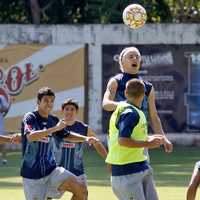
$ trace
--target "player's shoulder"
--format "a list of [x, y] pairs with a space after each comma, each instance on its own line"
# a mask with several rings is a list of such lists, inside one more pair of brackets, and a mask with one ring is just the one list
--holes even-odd
[[131, 106], [126, 107], [123, 111], [122, 114], [126, 114], [124, 115], [129, 114], [135, 113], [133, 114], [138, 113], [135, 107]]
[[33, 112], [28, 112], [24, 114], [24, 118], [36, 118], [36, 114], [33, 110]]
[[82, 121], [76, 120], [75, 125], [80, 126], [87, 128], [88, 128], [88, 125]]
[[56, 116], [57, 115], [51, 114], [49, 116], [50, 119], [56, 122], [60, 121], [58, 120], [60, 119]]
[[113, 77], [111, 77], [117, 81], [121, 80], [124, 76], [124, 74], [123, 73], [119, 73], [115, 75]]
[[132, 106], [128, 106], [130, 107], [126, 107], [120, 115], [119, 122], [121, 122], [125, 121], [129, 123], [129, 122], [133, 122], [138, 121], [140, 117], [138, 111]]
[[152, 86], [152, 83], [146, 80], [143, 80], [144, 84], [148, 86]]
[[145, 94], [148, 96], [152, 89], [153, 85], [152, 83], [146, 80], [144, 80], [142, 79], [143, 82], [145, 86]]
[[37, 119], [36, 112], [32, 111], [34, 112], [28, 112], [24, 114], [23, 119], [24, 123], [26, 121], [33, 121]]

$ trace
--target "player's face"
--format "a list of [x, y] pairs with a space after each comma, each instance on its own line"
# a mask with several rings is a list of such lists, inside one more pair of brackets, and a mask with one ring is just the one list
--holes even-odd
[[72, 122], [76, 120], [77, 114], [77, 110], [75, 106], [73, 105], [66, 105], [63, 110], [63, 114], [66, 121], [68, 121]]
[[41, 112], [49, 114], [52, 110], [53, 108], [55, 97], [53, 96], [49, 96], [45, 95], [45, 97], [44, 95], [40, 101], [38, 101], [38, 110], [42, 111]]
[[140, 68], [140, 64], [141, 60], [140, 54], [135, 50], [133, 50], [128, 52], [123, 56], [122, 60], [123, 68], [124, 72], [132, 74], [137, 74]]

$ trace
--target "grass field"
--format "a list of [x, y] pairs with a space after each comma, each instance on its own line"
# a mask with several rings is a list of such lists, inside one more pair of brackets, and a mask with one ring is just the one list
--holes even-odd
[[[154, 177], [156, 182], [157, 188], [159, 194], [160, 200], [185, 200], [186, 188], [188, 183], [192, 172], [193, 166], [196, 161], [200, 159], [199, 152], [199, 148], [179, 147], [175, 147], [173, 154], [166, 154], [162, 149], [158, 150], [154, 150], [150, 152], [151, 156], [151, 163], [154, 169]], [[110, 185], [109, 175], [106, 170], [103, 160], [97, 155], [95, 151], [91, 150], [85, 152], [85, 159], [86, 173], [88, 177], [89, 193], [89, 200], [116, 200], [116, 199], [112, 192]], [[21, 181], [21, 177], [19, 177], [19, 173], [20, 159], [21, 153], [17, 152], [12, 152], [8, 154], [8, 164], [4, 167], [0, 167], [0, 200], [24, 200], [24, 196]], [[66, 193], [61, 200], [65, 200], [69, 199], [70, 195]], [[198, 193], [196, 199], [200, 199], [200, 194]]]

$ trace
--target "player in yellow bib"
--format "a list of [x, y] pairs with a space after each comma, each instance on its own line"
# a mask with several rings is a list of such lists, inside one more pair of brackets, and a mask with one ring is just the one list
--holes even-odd
[[118, 197], [119, 200], [158, 200], [157, 193], [154, 184], [152, 176], [152, 170], [147, 159], [147, 157], [144, 153], [144, 148], [157, 148], [164, 143], [164, 139], [162, 135], [158, 135], [148, 136], [147, 129], [147, 123], [146, 118], [144, 114], [140, 108], [142, 101], [144, 97], [145, 90], [143, 81], [136, 79], [130, 79], [126, 84], [125, 95], [128, 101], [119, 103], [115, 111], [112, 115], [110, 119], [109, 130], [109, 150], [106, 162], [111, 165], [111, 170], [112, 174], [111, 179], [111, 183], [114, 194]]

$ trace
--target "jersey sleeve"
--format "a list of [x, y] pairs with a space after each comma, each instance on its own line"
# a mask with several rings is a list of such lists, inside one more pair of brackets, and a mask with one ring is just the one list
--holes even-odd
[[24, 135], [25, 135], [36, 130], [37, 130], [36, 127], [36, 119], [33, 113], [29, 113], [25, 115], [23, 121], [24, 127], [24, 131], [23, 129]]
[[145, 95], [148, 96], [149, 96], [149, 95], [151, 91], [153, 86], [152, 83], [148, 82], [149, 81], [144, 81], [145, 87]]
[[129, 108], [125, 109], [121, 114], [117, 124], [117, 127], [119, 131], [119, 137], [121, 137], [130, 138], [133, 130], [136, 125], [138, 124], [139, 120], [139, 116], [138, 112], [135, 109]]

